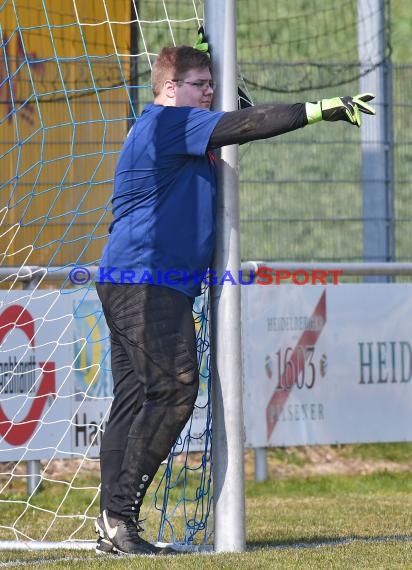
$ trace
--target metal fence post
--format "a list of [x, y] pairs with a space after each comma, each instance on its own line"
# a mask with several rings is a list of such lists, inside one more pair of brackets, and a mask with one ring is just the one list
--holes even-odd
[[[41, 465], [39, 459], [31, 459], [26, 462], [27, 476], [26, 480], [27, 484], [27, 493], [29, 497], [38, 490], [41, 482], [41, 477], [40, 473]], [[30, 276], [27, 280], [23, 280], [23, 284], [22, 286], [24, 290], [34, 290], [45, 273], [42, 271], [33, 274], [30, 269]]]
[[254, 448], [255, 462], [255, 482], [265, 482], [268, 478], [267, 450], [266, 448]]
[[[393, 261], [395, 256], [394, 213], [394, 180], [392, 98], [392, 85], [391, 62], [386, 52], [386, 21], [385, 0], [358, 0], [358, 48], [361, 76], [359, 80], [359, 89], [361, 93], [370, 92], [376, 95], [377, 113], [375, 117], [364, 119], [361, 129], [363, 216], [363, 231], [364, 261]], [[383, 277], [365, 277], [366, 281], [384, 281], [389, 279]]]

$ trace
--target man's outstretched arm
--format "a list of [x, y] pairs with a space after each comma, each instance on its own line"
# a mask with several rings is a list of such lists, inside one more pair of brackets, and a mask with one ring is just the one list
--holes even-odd
[[342, 120], [359, 127], [361, 123], [360, 113], [375, 114], [375, 110], [367, 103], [375, 97], [367, 93], [352, 97], [348, 96], [322, 100], [315, 103], [304, 103], [286, 104], [282, 103], [262, 104], [240, 110], [225, 113], [215, 127], [210, 138], [208, 148], [217, 148], [232, 144], [242, 144], [255, 140], [270, 138], [291, 131], [322, 120], [329, 121], [337, 121]]
[[268, 138], [303, 127], [308, 123], [307, 117], [304, 104], [300, 103], [292, 104], [262, 104], [240, 110], [225, 113], [218, 122], [212, 133], [209, 143], [209, 148], [217, 148], [232, 144], [241, 144], [255, 140]]

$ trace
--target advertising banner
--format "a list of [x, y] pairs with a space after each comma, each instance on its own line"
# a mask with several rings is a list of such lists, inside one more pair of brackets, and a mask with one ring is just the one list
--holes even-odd
[[340, 284], [336, 286], [265, 286], [254, 285], [243, 288], [244, 403], [245, 407], [246, 442], [248, 446], [255, 447], [412, 440], [412, 335], [409, 318], [412, 313], [412, 286], [408, 284], [378, 284]]
[[106, 414], [111, 401], [112, 388], [107, 369], [108, 334], [96, 293], [92, 291], [86, 292], [40, 290], [8, 292], [3, 299], [0, 315], [0, 461], [24, 459], [46, 459], [52, 457], [66, 457], [71, 454], [84, 453], [88, 450], [88, 456], [98, 455], [99, 432], [98, 425]]
[[[108, 418], [113, 393], [110, 357], [109, 333], [96, 291], [85, 289], [84, 291], [64, 290], [60, 291], [46, 290], [5, 292], [1, 297], [0, 324], [0, 461], [10, 461], [85, 456], [98, 458], [102, 434]], [[194, 308], [197, 331], [203, 348], [199, 356], [200, 386], [194, 413], [178, 441], [176, 452], [188, 449], [188, 430], [190, 429], [190, 451], [203, 450], [207, 433], [205, 428], [208, 417], [208, 380], [209, 352], [207, 338], [207, 321], [203, 306], [203, 298], [198, 298]]]

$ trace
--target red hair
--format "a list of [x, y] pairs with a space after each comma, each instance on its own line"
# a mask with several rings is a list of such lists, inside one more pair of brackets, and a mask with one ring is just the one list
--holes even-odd
[[211, 61], [209, 55], [194, 48], [189, 46], [180, 46], [176, 47], [167, 47], [162, 49], [154, 63], [151, 74], [152, 90], [155, 97], [159, 95], [166, 80], [172, 80], [183, 79], [190, 70], [195, 69], [203, 69], [208, 68], [211, 72]]

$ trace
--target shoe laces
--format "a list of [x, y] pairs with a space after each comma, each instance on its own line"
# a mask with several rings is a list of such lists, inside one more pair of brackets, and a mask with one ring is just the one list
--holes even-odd
[[126, 522], [125, 523], [128, 535], [131, 539], [136, 539], [143, 540], [139, 537], [139, 533], [143, 532], [145, 530], [141, 523], [143, 523], [145, 519], [141, 520], [136, 520], [135, 518], [131, 518]]

